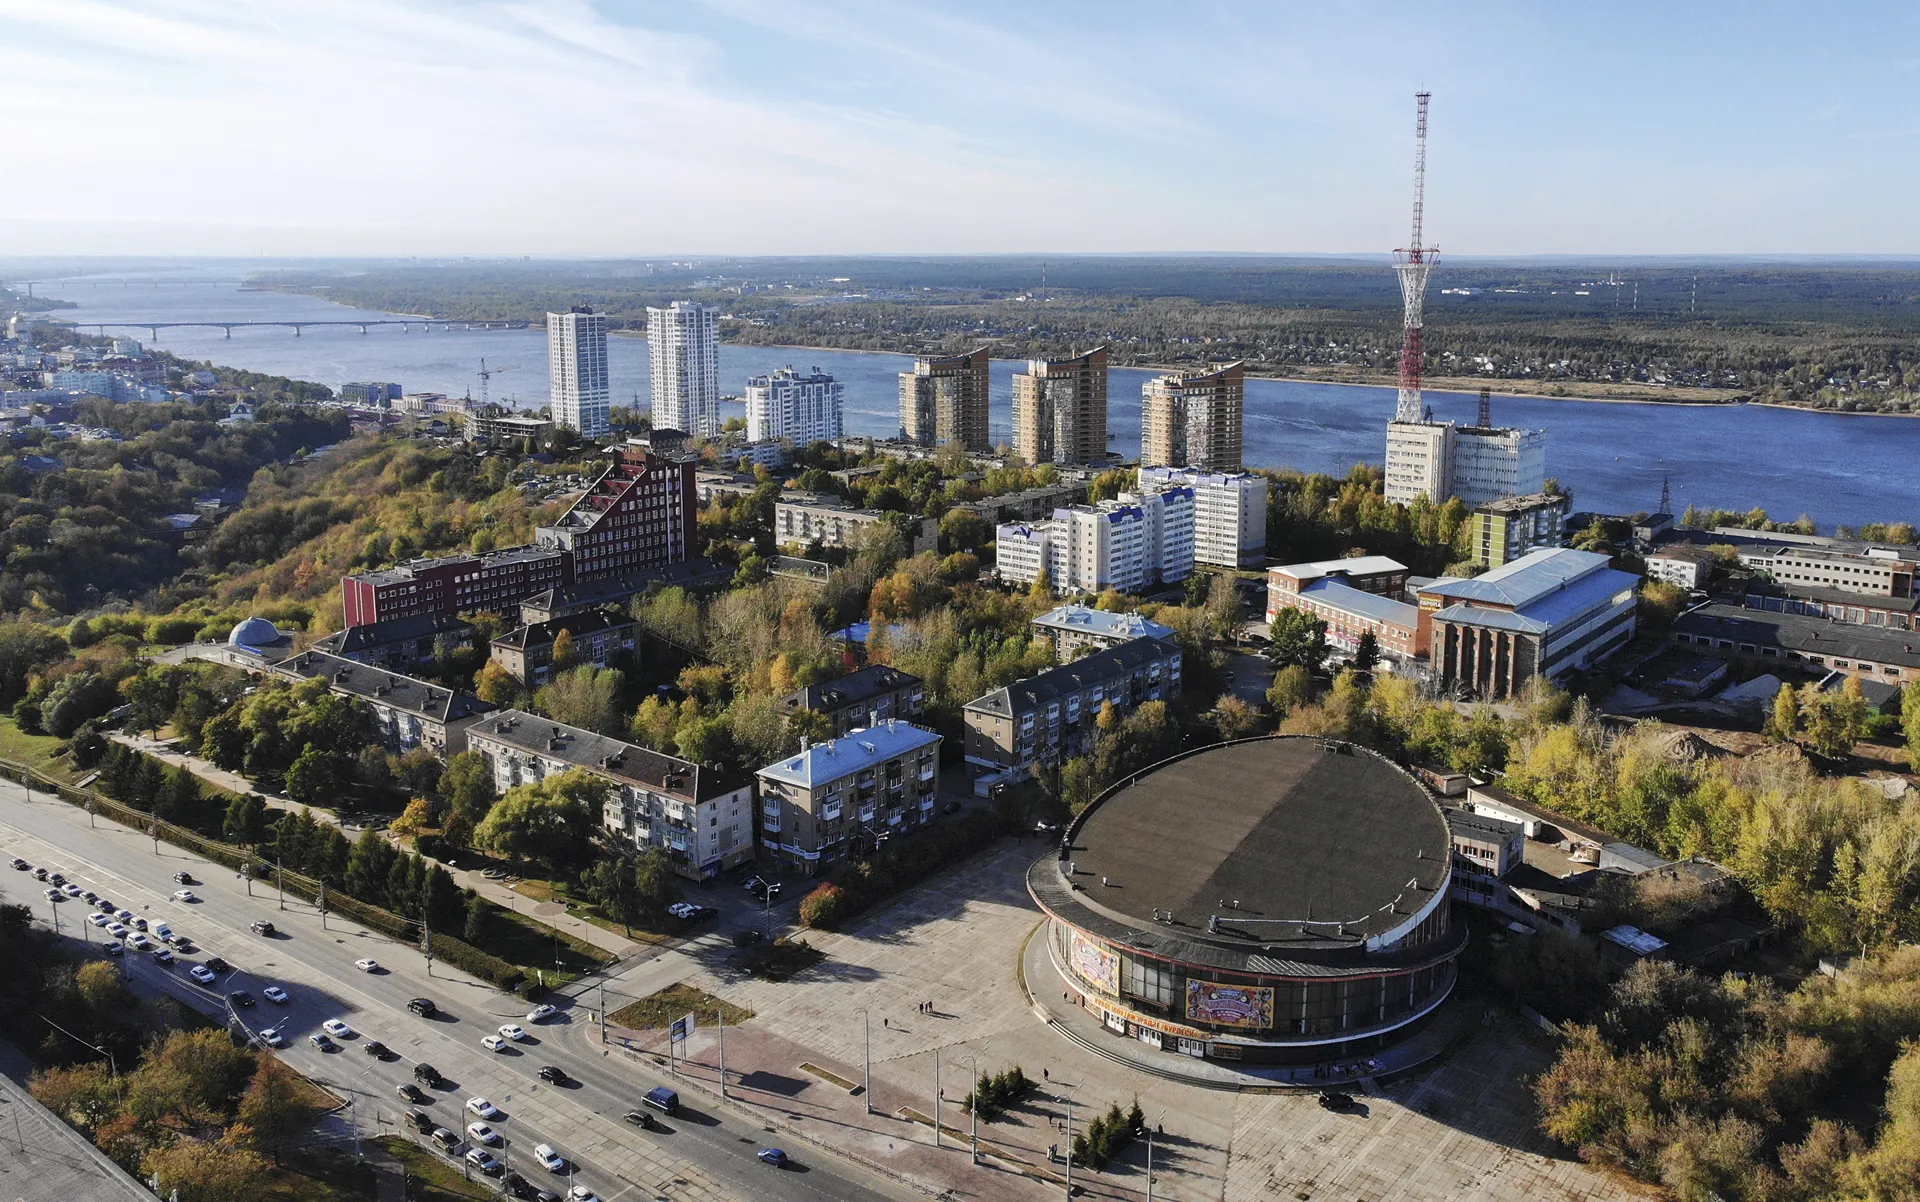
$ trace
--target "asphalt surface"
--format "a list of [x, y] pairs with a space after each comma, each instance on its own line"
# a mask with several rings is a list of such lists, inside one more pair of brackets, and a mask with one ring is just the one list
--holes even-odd
[[[491, 1124], [506, 1141], [492, 1150], [535, 1185], [564, 1194], [570, 1182], [588, 1185], [604, 1200], [721, 1198], [869, 1202], [918, 1196], [898, 1185], [805, 1147], [782, 1145], [798, 1162], [788, 1170], [769, 1168], [754, 1157], [772, 1138], [746, 1115], [717, 1108], [706, 1095], [681, 1090], [682, 1111], [653, 1130], [635, 1129], [621, 1119], [653, 1085], [671, 1084], [667, 1074], [606, 1056], [586, 1038], [591, 1016], [568, 998], [552, 999], [562, 1012], [541, 1025], [525, 1021], [530, 1004], [438, 964], [429, 965], [419, 951], [290, 899], [281, 910], [270, 881], [247, 886], [230, 871], [167, 845], [101, 819], [92, 830], [85, 812], [0, 781], [0, 897], [31, 906], [37, 921], [52, 925], [45, 883], [4, 865], [15, 856], [57, 872], [151, 922], [160, 918], [198, 945], [168, 967], [130, 950], [119, 959], [137, 986], [168, 992], [211, 1014], [228, 1011], [227, 992], [245, 988], [257, 1004], [232, 1012], [253, 1032], [276, 1025], [288, 1039], [280, 1053], [291, 1066], [354, 1102], [351, 1118], [363, 1135], [393, 1133], [421, 1140], [404, 1121], [409, 1104], [396, 1093], [418, 1062], [430, 1062], [448, 1079], [421, 1108], [458, 1135], [480, 1117], [464, 1109], [466, 1099], [483, 1095], [504, 1113]], [[61, 933], [97, 947], [110, 936], [84, 922], [92, 905], [78, 897], [58, 905]], [[235, 968], [205, 989], [190, 980], [186, 969], [212, 955], [221, 956]], [[357, 1032], [324, 1053], [307, 1040], [325, 1020], [338, 1018]], [[479, 1042], [507, 1022], [522, 1025], [531, 1038], [498, 1054]], [[542, 1141], [566, 1155], [573, 1175], [547, 1173], [531, 1155]], [[196, 903], [172, 901], [175, 870], [193, 875]], [[441, 1013], [425, 1020], [404, 1008], [409, 998], [432, 998]], [[561, 1087], [542, 1082], [537, 1074], [545, 1064], [562, 1068], [571, 1080]], [[361, 1050], [368, 1039], [379, 1039], [398, 1055], [379, 1061]], [[261, 990], [278, 983], [292, 996], [284, 1007], [267, 1002]], [[275, 923], [275, 937], [255, 936], [248, 927], [259, 918]], [[353, 967], [362, 956], [377, 959], [383, 971], [371, 975]]]

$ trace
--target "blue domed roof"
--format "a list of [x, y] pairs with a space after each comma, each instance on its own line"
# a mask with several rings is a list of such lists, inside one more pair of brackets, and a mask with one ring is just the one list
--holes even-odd
[[284, 638], [272, 621], [252, 615], [236, 625], [230, 633], [228, 643], [233, 646], [252, 647], [272, 645]]

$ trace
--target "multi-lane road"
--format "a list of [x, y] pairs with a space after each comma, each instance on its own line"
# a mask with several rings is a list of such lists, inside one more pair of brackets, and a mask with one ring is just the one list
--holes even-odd
[[[637, 1129], [622, 1120], [650, 1087], [672, 1082], [622, 1057], [609, 1058], [587, 1038], [589, 1015], [566, 1006], [546, 1024], [527, 1023], [528, 1003], [424, 958], [417, 950], [290, 900], [282, 911], [270, 882], [247, 884], [219, 866], [100, 819], [94, 828], [83, 811], [0, 781], [0, 897], [31, 906], [38, 920], [52, 922], [44, 883], [4, 865], [16, 856], [59, 873], [149, 921], [162, 919], [198, 946], [166, 967], [131, 949], [120, 959], [137, 984], [184, 998], [210, 1014], [226, 1012], [228, 991], [245, 989], [256, 999], [255, 1007], [234, 1012], [254, 1031], [276, 1025], [288, 1040], [279, 1053], [294, 1067], [355, 1103], [348, 1116], [362, 1133], [413, 1136], [398, 1089], [424, 1060], [447, 1078], [423, 1107], [439, 1125], [460, 1134], [478, 1117], [464, 1109], [467, 1098], [486, 1097], [505, 1117], [491, 1123], [506, 1140], [492, 1151], [535, 1186], [564, 1194], [571, 1183], [585, 1185], [607, 1201], [781, 1198], [793, 1202], [876, 1202], [917, 1196], [854, 1165], [788, 1146], [801, 1163], [784, 1171], [761, 1164], [754, 1154], [775, 1138], [747, 1116], [683, 1089], [681, 1114], [661, 1117], [657, 1129]], [[327, 1019], [340, 1019], [357, 1033], [324, 1053], [307, 1040]], [[217, 954], [234, 969], [205, 989], [188, 978], [187, 967]], [[520, 1023], [532, 1038], [497, 1054], [479, 1042], [505, 1023]], [[58, 905], [61, 931], [79, 941], [90, 904], [77, 898]], [[570, 1173], [550, 1173], [535, 1162], [532, 1148], [547, 1142], [567, 1158]], [[197, 903], [174, 902], [175, 871], [192, 873]], [[405, 1004], [414, 997], [431, 998], [440, 1012], [430, 1020], [410, 1013]], [[378, 1039], [399, 1055], [382, 1061], [362, 1052], [368, 1039]], [[570, 1080], [559, 1087], [540, 1080], [542, 1066], [560, 1067]], [[289, 1003], [274, 1006], [262, 994], [269, 983], [289, 991]], [[260, 918], [275, 923], [276, 935], [262, 938], [249, 929]], [[377, 974], [358, 971], [354, 961], [371, 957], [383, 967]], [[108, 935], [87, 925], [84, 936], [97, 946]]]

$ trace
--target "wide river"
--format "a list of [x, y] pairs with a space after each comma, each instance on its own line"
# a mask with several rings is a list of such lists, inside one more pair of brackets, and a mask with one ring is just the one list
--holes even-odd
[[[1548, 435], [1548, 470], [1572, 493], [1577, 507], [1615, 513], [1652, 509], [1664, 478], [1670, 478], [1675, 506], [1763, 507], [1778, 519], [1809, 512], [1822, 524], [1920, 520], [1920, 419], [1831, 414], [1755, 406], [1690, 406], [1496, 397], [1493, 416], [1498, 424], [1544, 428]], [[273, 327], [236, 330], [229, 340], [217, 329], [162, 330], [155, 346], [183, 356], [335, 386], [348, 381], [394, 381], [412, 390], [478, 395], [481, 360], [493, 371], [492, 398], [534, 408], [547, 401], [545, 333], [541, 329], [443, 332], [376, 327], [363, 336], [352, 326], [293, 330]], [[1392, 389], [1249, 379], [1244, 447], [1246, 464], [1342, 474], [1356, 462], [1379, 462], [1395, 398]], [[34, 291], [80, 304], [50, 315], [81, 324], [205, 320], [333, 320], [395, 316], [348, 308], [312, 297], [243, 290], [235, 283], [171, 274], [163, 284], [148, 278], [86, 278], [38, 283]], [[738, 394], [747, 378], [788, 364], [827, 371], [845, 384], [845, 423], [849, 433], [889, 436], [897, 433], [897, 374], [912, 362], [900, 355], [721, 345], [722, 390]], [[1109, 381], [1112, 448], [1130, 456], [1138, 454], [1141, 386], [1152, 372], [1115, 368]], [[608, 351], [615, 404], [647, 397], [648, 359], [645, 339], [615, 336]], [[1010, 432], [1011, 379], [1019, 363], [994, 361], [991, 430], [996, 441]], [[1438, 417], [1472, 421], [1477, 399], [1466, 394], [1428, 393]]]

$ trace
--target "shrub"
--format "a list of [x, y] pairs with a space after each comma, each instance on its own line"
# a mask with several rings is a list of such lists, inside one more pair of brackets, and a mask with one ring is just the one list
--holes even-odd
[[448, 842], [443, 836], [436, 834], [422, 834], [415, 838], [415, 849], [421, 856], [445, 862], [450, 849]]
[[514, 992], [526, 1000], [536, 1001], [545, 996], [549, 990], [538, 979], [522, 978], [514, 988]]
[[42, 734], [42, 707], [39, 701], [24, 697], [13, 708], [12, 717], [21, 731], [27, 734]]
[[435, 956], [447, 963], [481, 978], [503, 990], [514, 991], [528, 982], [523, 971], [501, 959], [452, 937], [436, 933], [431, 936], [431, 943]]
[[148, 642], [159, 645], [173, 646], [191, 642], [196, 638], [200, 627], [198, 619], [182, 617], [156, 617], [149, 622], [145, 633]]
[[981, 1117], [991, 1119], [1003, 1108], [1018, 1101], [1033, 1084], [1020, 1067], [1016, 1065], [998, 1074], [981, 1076], [976, 1083], [975, 1088], [963, 1102], [963, 1107], [971, 1112], [977, 1104]]

